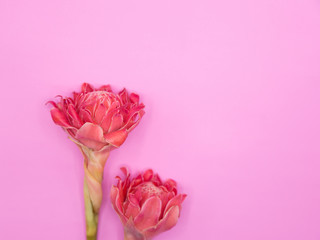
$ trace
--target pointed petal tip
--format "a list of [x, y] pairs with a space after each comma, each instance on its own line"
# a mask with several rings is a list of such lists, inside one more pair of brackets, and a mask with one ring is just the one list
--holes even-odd
[[92, 92], [94, 90], [92, 86], [88, 83], [84, 82], [81, 87], [81, 92], [85, 92], [84, 93], [88, 92]]
[[126, 218], [123, 213], [120, 198], [120, 193], [118, 187], [117, 187], [113, 185], [111, 188], [110, 194], [110, 198], [113, 209], [115, 210], [120, 219], [123, 225], [126, 221]]
[[66, 117], [62, 111], [55, 107], [53, 107], [50, 111], [52, 118], [55, 124], [60, 125], [58, 126], [69, 128], [67, 127], [72, 127]]
[[150, 181], [152, 178], [154, 174], [154, 173], [152, 169], [148, 169], [144, 172], [143, 177], [144, 181]]
[[120, 168], [120, 169], [127, 178], [130, 174], [129, 171], [127, 167], [124, 166]]
[[103, 85], [99, 88], [98, 89], [98, 90], [103, 91], [112, 92], [112, 89], [110, 85], [109, 84], [107, 85]]

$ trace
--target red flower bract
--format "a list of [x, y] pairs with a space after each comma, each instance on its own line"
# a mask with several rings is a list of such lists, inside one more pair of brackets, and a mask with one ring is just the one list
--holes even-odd
[[187, 195], [183, 194], [177, 194], [177, 185], [175, 181], [170, 179], [164, 182], [162, 182], [159, 176], [150, 169], [130, 180], [130, 174], [126, 168], [121, 168], [126, 177], [123, 181], [119, 176], [117, 186], [113, 186], [111, 190], [111, 200], [113, 207], [119, 216], [125, 229], [125, 239], [140, 240], [150, 239], [162, 232], [170, 229], [177, 224], [181, 209], [181, 205]]
[[114, 93], [111, 89], [109, 85], [105, 85], [95, 90], [91, 85], [84, 83], [79, 93], [74, 92], [72, 97], [64, 98], [60, 96], [60, 101], [56, 102], [50, 101], [53, 106], [51, 110], [51, 115], [54, 122], [65, 130], [80, 149], [84, 157], [84, 194], [87, 240], [95, 240], [97, 236], [98, 218], [103, 196], [102, 185], [104, 167], [111, 150], [121, 145], [125, 140], [128, 134], [140, 121], [144, 113], [144, 105], [139, 102], [139, 95], [132, 93], [129, 95], [125, 89], [118, 93]]
[[99, 151], [103, 148], [119, 147], [125, 140], [128, 134], [140, 121], [144, 113], [144, 104], [139, 103], [139, 96], [131, 92], [130, 96], [125, 88], [117, 94], [112, 92], [111, 87], [107, 84], [95, 90], [91, 85], [84, 83], [80, 93], [74, 93], [72, 98], [61, 98], [60, 102], [56, 103], [51, 101], [52, 107], [51, 112], [52, 118], [54, 122], [64, 128], [74, 140], [95, 151]]

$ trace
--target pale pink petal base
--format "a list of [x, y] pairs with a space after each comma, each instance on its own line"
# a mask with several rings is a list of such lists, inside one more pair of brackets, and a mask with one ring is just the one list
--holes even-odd
[[159, 219], [161, 212], [161, 200], [157, 196], [149, 198], [142, 207], [140, 212], [134, 220], [134, 223], [137, 229], [143, 230], [156, 225]]
[[100, 150], [104, 145], [105, 147], [105, 141], [103, 135], [103, 129], [99, 126], [95, 124], [87, 122], [79, 129], [75, 137], [77, 140], [86, 146], [94, 150]]
[[180, 213], [179, 206], [173, 206], [166, 214], [162, 220], [154, 227], [149, 228], [144, 231], [143, 234], [149, 239], [150, 239], [156, 235], [157, 235], [172, 228], [173, 227], [177, 224], [178, 218]]

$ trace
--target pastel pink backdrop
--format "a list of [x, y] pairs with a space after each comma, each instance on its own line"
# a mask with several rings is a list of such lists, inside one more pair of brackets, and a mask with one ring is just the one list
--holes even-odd
[[86, 81], [96, 86], [110, 83], [116, 91], [125, 87], [140, 94], [146, 106], [146, 114], [139, 125], [131, 134], [121, 149], [113, 151], [106, 166], [104, 184], [105, 196], [101, 211], [98, 238], [102, 239], [119, 240], [123, 238], [121, 222], [111, 207], [108, 193], [120, 166], [127, 165], [134, 172], [152, 167], [165, 179], [171, 177], [177, 180], [181, 191], [188, 194], [177, 226], [156, 239], [275, 240], [320, 240], [320, 126], [320, 66], [320, 2], [315, 0], [228, 1], [79, 1], [71, 0], [39, 1], [18, 1], [0, 0], [0, 7], [1, 152], [0, 181], [0, 239], [51, 240], [55, 239], [85, 240], [85, 225], [82, 186], [83, 172], [81, 155], [75, 144], [68, 140], [66, 134], [52, 122], [46, 102], [58, 94], [67, 95], [74, 90], [79, 90], [81, 83]]

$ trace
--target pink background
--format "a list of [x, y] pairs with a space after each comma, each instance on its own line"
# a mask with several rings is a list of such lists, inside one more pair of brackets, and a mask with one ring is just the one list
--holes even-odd
[[72, 90], [79, 90], [81, 82], [87, 81], [97, 86], [110, 83], [116, 91], [125, 87], [140, 94], [147, 112], [142, 121], [120, 149], [113, 151], [106, 166], [104, 184], [105, 195], [100, 218], [99, 239], [119, 240], [123, 238], [121, 223], [111, 207], [108, 193], [120, 166], [128, 165], [134, 172], [152, 167], [165, 179], [171, 177], [178, 181], [181, 191], [188, 194], [177, 226], [156, 239], [273, 240], [320, 240], [320, 234], [320, 64], [320, 2], [316, 0], [274, 0], [178, 1], [166, 0], [108, 1], [42, 0], [20, 1], [0, 0], [1, 156], [0, 179], [0, 239], [51, 240], [55, 239], [85, 240], [85, 229], [82, 192], [82, 157], [77, 148], [60, 128], [54, 125], [49, 114], [49, 107], [43, 104], [58, 94], [69, 95]]

